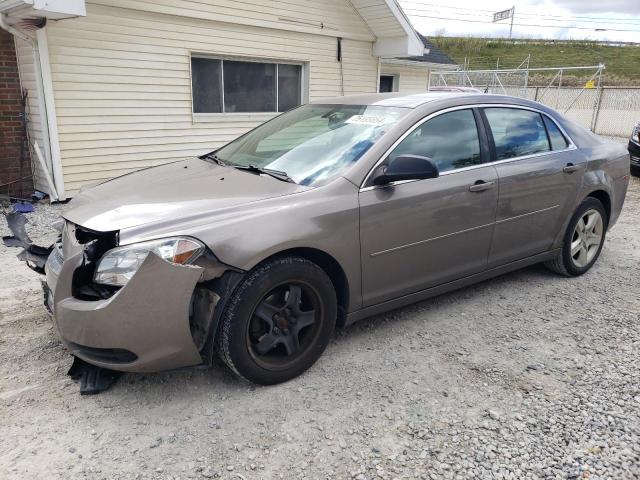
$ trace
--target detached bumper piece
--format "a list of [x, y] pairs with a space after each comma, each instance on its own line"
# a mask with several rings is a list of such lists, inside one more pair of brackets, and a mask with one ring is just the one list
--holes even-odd
[[46, 281], [41, 280], [41, 284], [43, 292], [43, 302], [44, 306], [47, 311], [51, 316], [54, 314], [53, 309], [53, 295]]
[[44, 274], [44, 267], [48, 257], [54, 247], [44, 247], [35, 245], [26, 232], [25, 227], [29, 220], [21, 213], [13, 212], [6, 215], [7, 224], [13, 235], [2, 237], [4, 244], [9, 247], [20, 247], [24, 249], [16, 256], [21, 260], [25, 261], [28, 267], [40, 274]]
[[109, 389], [123, 373], [92, 365], [75, 356], [73, 362], [67, 374], [75, 381], [79, 381], [80, 385], [80, 395], [93, 395]]

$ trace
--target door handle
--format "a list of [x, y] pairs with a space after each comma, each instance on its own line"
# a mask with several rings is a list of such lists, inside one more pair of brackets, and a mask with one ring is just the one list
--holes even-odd
[[563, 168], [563, 172], [568, 173], [572, 173], [578, 170], [579, 170], [580, 166], [578, 165], [574, 165], [573, 163], [569, 163]]
[[480, 192], [491, 189], [495, 186], [493, 181], [488, 182], [481, 180], [479, 180], [469, 187], [469, 191], [472, 192]]

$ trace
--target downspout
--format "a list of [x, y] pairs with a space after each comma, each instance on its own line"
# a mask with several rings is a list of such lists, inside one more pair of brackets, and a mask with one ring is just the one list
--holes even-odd
[[[62, 180], [62, 172], [60, 160], [60, 154], [57, 129], [57, 121], [55, 115], [55, 110], [50, 110], [47, 97], [50, 96], [51, 104], [51, 108], [54, 108], [53, 99], [53, 91], [50, 81], [50, 69], [48, 61], [48, 49], [46, 65], [49, 70], [49, 93], [45, 88], [45, 84], [38, 40], [41, 36], [41, 30], [38, 30], [36, 40], [21, 32], [9, 24], [6, 20], [6, 14], [0, 12], [0, 28], [4, 29], [14, 36], [30, 45], [32, 49], [34, 61], [34, 67], [36, 71], [36, 83], [37, 87], [41, 113], [41, 118], [43, 118], [42, 130], [49, 140], [51, 151], [51, 161], [52, 173], [57, 191], [50, 192], [52, 200], [57, 201], [65, 200], [64, 189], [64, 184]], [[52, 137], [52, 132], [55, 137], [56, 155], [54, 155]], [[53, 123], [53, 133], [51, 129], [52, 122]]]
[[51, 162], [55, 186], [58, 193], [58, 200], [62, 201], [66, 200], [61, 159], [57, 120], [54, 98], [53, 86], [49, 59], [48, 42], [46, 34], [45, 27], [36, 31], [36, 37], [39, 54], [38, 53], [39, 66], [45, 103], [51, 153]]
[[343, 96], [345, 95], [344, 84], [344, 77], [343, 62], [342, 41], [342, 37], [337, 37], [337, 60], [340, 65], [340, 85], [341, 95]]

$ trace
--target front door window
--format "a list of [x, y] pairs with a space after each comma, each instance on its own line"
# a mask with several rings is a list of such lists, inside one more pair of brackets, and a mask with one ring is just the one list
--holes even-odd
[[463, 109], [441, 114], [429, 120], [417, 128], [398, 145], [389, 156], [390, 160], [397, 156], [406, 154], [425, 156], [431, 158], [436, 164], [441, 173], [482, 163], [480, 151], [480, 145], [475, 118], [472, 109]]

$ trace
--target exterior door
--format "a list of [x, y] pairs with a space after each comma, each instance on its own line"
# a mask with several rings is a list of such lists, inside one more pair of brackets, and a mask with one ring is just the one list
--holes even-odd
[[393, 92], [396, 80], [394, 76], [390, 75], [381, 75], [379, 81], [380, 82], [379, 87], [379, 92], [384, 93]]
[[360, 193], [360, 221], [363, 299], [365, 307], [482, 271], [486, 266], [494, 224], [497, 199], [497, 173], [493, 166], [483, 164], [486, 154], [484, 142], [480, 142], [474, 110], [468, 108], [446, 112], [429, 119], [414, 129], [394, 148], [385, 161], [401, 154], [423, 155], [432, 158], [440, 170], [439, 178], [363, 188]]
[[565, 221], [571, 214], [586, 166], [585, 160], [548, 116], [532, 110], [502, 107], [492, 107], [483, 109], [495, 148], [496, 167], [499, 179], [499, 196], [495, 230], [489, 261], [489, 267], [494, 267], [549, 250]]

